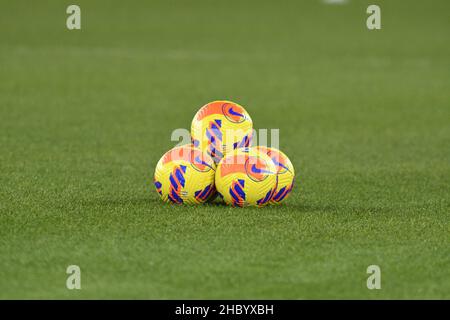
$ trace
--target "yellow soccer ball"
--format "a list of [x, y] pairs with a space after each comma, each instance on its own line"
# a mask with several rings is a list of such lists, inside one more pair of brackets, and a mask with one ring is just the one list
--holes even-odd
[[215, 184], [214, 184], [216, 165], [210, 156], [191, 145], [185, 145], [171, 149], [165, 153], [156, 166], [154, 178], [154, 183], [157, 192], [163, 201], [178, 204], [198, 204], [206, 202], [215, 192]]
[[215, 181], [217, 190], [219, 194], [227, 204], [240, 207], [247, 206], [256, 206], [260, 207], [269, 203], [276, 189], [277, 179], [277, 168], [269, 156], [255, 148], [245, 148], [236, 150], [224, 157], [219, 163], [216, 170]]
[[230, 101], [215, 101], [207, 104], [200, 109], [196, 114], [192, 122], [191, 129], [191, 136], [193, 145], [198, 147], [212, 157], [216, 164], [228, 153], [235, 149], [250, 146], [252, 136], [253, 126], [252, 120], [246, 110], [238, 104]]
[[295, 171], [293, 166], [290, 160], [284, 153], [277, 149], [262, 146], [258, 146], [257, 149], [263, 152], [269, 156], [277, 167], [277, 176], [278, 180], [277, 187], [270, 202], [270, 203], [274, 204], [278, 204], [285, 200], [292, 191], [295, 179]]

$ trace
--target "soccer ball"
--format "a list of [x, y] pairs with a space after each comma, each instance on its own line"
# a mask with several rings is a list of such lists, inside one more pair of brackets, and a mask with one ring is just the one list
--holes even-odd
[[295, 173], [294, 168], [290, 160], [284, 153], [277, 149], [261, 146], [255, 147], [262, 152], [266, 153], [272, 160], [277, 167], [278, 179], [278, 184], [270, 203], [274, 204], [278, 204], [285, 200], [291, 192], [293, 188], [295, 177]]
[[165, 153], [156, 166], [154, 178], [154, 184], [158, 193], [163, 201], [179, 204], [185, 203], [188, 204], [197, 204], [206, 202], [215, 192], [215, 187], [214, 182], [216, 166], [211, 157], [199, 149], [189, 145], [184, 145], [172, 149]]
[[228, 101], [215, 101], [207, 104], [200, 109], [196, 114], [192, 122], [191, 129], [191, 136], [193, 145], [198, 147], [212, 157], [217, 164], [226, 154], [235, 149], [250, 146], [253, 128], [251, 118], [244, 108], [238, 104]]
[[233, 206], [256, 206], [260, 207], [269, 203], [276, 189], [277, 181], [277, 168], [271, 159], [265, 153], [254, 148], [242, 148], [234, 151], [225, 156], [218, 164], [215, 177], [217, 191], [226, 203]]

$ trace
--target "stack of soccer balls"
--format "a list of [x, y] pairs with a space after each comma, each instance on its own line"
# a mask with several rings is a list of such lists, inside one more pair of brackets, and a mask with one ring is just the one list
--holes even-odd
[[261, 146], [251, 147], [253, 128], [252, 121], [249, 115], [243, 107], [230, 101], [214, 101], [203, 106], [194, 117], [191, 128], [191, 137], [192, 143], [174, 148], [165, 153], [156, 166], [154, 182], [157, 191], [163, 201], [179, 204], [201, 204], [213, 199], [218, 194], [226, 204], [239, 207], [248, 206], [254, 206], [261, 207], [268, 204], [276, 204], [282, 202], [292, 190], [294, 182], [294, 167], [286, 155], [277, 149]]

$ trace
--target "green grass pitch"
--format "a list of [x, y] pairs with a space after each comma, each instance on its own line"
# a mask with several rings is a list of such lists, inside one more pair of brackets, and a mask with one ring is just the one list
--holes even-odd
[[[82, 30], [68, 31], [66, 25], [68, 1], [1, 1], [0, 9], [0, 298], [62, 298], [66, 299], [101, 298], [272, 298], [276, 299], [341, 298], [371, 299], [410, 298], [450, 298], [449, 200], [450, 154], [450, 26], [448, 1], [376, 1], [381, 8], [382, 30], [369, 31], [366, 27], [366, 8], [373, 1], [350, 1], [342, 5], [330, 5], [320, 1], [145, 1], [80, 1]], [[153, 170], [160, 156], [176, 143], [169, 141], [173, 128], [189, 128], [193, 115], [205, 102], [225, 98], [244, 105], [253, 119], [255, 128], [280, 128], [281, 149], [289, 155], [297, 172], [297, 185], [285, 205], [278, 207], [234, 209], [218, 205], [191, 207], [166, 205], [160, 201], [152, 184]], [[66, 289], [66, 266], [74, 264], [81, 266], [81, 290]], [[368, 290], [366, 267], [373, 264], [381, 266], [381, 290]]]

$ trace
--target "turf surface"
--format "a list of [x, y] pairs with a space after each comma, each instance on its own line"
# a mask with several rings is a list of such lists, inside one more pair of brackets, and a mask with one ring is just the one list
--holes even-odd
[[[223, 2], [201, 1], [77, 1], [82, 11], [82, 31], [68, 31], [65, 26], [67, 1], [3, 1], [0, 5], [0, 298], [446, 298], [450, 298], [449, 201], [450, 154], [450, 82], [449, 1], [376, 1], [382, 7], [382, 31], [367, 31], [365, 24], [368, 1], [351, 1], [344, 5], [328, 5], [319, 1], [297, 2], [229, 1]], [[223, 206], [177, 207], [161, 203], [152, 185], [153, 170], [160, 156], [171, 146], [170, 135], [174, 128], [187, 128], [200, 105], [215, 99], [231, 99], [247, 107], [257, 128], [280, 128], [281, 149], [289, 155], [298, 173], [296, 188], [284, 207], [234, 209]], [[66, 290], [66, 269], [71, 263], [82, 267], [82, 290]], [[380, 265], [382, 274], [382, 290], [366, 289], [367, 265]]]

